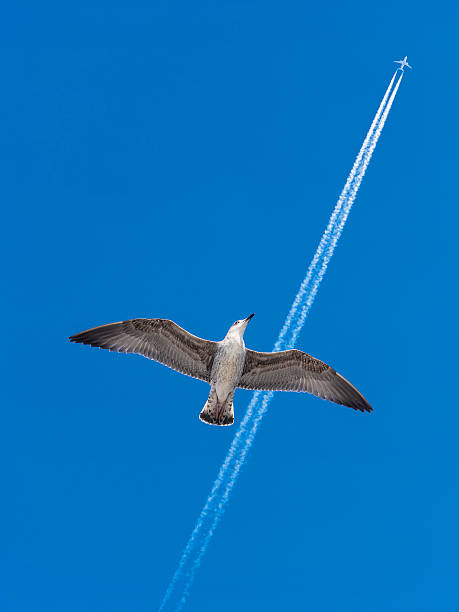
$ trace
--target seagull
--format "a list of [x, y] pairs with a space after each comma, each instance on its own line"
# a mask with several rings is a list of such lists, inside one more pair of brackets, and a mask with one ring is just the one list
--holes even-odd
[[69, 341], [124, 353], [135, 353], [156, 361], [184, 374], [208, 382], [211, 387], [208, 399], [199, 416], [200, 420], [212, 425], [226, 426], [234, 423], [233, 397], [236, 389], [307, 392], [324, 399], [364, 412], [372, 412], [372, 407], [353, 385], [327, 364], [299, 350], [294, 349], [268, 353], [246, 349], [243, 338], [247, 326], [254, 314], [233, 323], [222, 341], [209, 341], [191, 334], [172, 321], [165, 319], [134, 319], [98, 326], [71, 336]]

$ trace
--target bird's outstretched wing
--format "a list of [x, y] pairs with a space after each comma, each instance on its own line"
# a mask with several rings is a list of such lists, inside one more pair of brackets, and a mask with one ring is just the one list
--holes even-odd
[[216, 342], [204, 340], [191, 334], [170, 320], [160, 319], [134, 319], [121, 322], [113, 323], [93, 328], [71, 336], [70, 341], [107, 349], [111, 351], [130, 353], [136, 353], [157, 361], [171, 368], [189, 376], [209, 382], [211, 369], [217, 346]]
[[372, 408], [354, 386], [332, 368], [323, 362], [299, 350], [293, 350], [271, 353], [264, 353], [247, 350], [245, 363], [242, 375], [238, 387], [255, 390], [278, 390], [306, 392], [339, 404], [345, 405], [357, 410], [371, 412]]

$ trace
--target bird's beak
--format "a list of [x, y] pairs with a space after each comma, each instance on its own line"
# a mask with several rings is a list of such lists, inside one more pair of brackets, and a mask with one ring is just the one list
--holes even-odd
[[252, 313], [252, 314], [244, 320], [248, 323], [253, 317], [254, 315], [255, 317], [255, 313]]

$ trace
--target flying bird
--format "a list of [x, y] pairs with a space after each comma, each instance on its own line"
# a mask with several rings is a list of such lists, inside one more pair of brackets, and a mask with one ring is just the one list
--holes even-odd
[[372, 412], [371, 406], [354, 386], [327, 364], [299, 350], [294, 349], [279, 352], [265, 353], [246, 349], [243, 338], [247, 326], [254, 314], [233, 323], [222, 341], [216, 342], [203, 339], [191, 334], [169, 319], [134, 319], [104, 325], [70, 336], [69, 341], [120, 352], [140, 354], [189, 376], [206, 381], [211, 387], [208, 399], [199, 416], [202, 421], [214, 425], [231, 425], [234, 421], [233, 397], [236, 387], [253, 390], [293, 391], [310, 393], [321, 398], [365, 412]]

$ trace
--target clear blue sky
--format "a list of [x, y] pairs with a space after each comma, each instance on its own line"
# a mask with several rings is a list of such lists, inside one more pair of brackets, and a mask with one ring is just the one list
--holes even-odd
[[[302, 611], [319, 612], [454, 611], [458, 609], [457, 297], [457, 98], [457, 10], [455, 2], [322, 3], [234, 1], [198, 2], [147, 2], [9, 3], [1, 22], [2, 132], [3, 389], [0, 446], [2, 477], [0, 572], [0, 610], [7, 612], [155, 611], [236, 428], [210, 428], [197, 420], [209, 388], [140, 357], [113, 354], [67, 343], [67, 336], [91, 326], [132, 317], [168, 317], [202, 337], [220, 339], [235, 319], [257, 312], [246, 334], [246, 345], [263, 351], [271, 348], [393, 70], [392, 60], [407, 56], [415, 69], [407, 74], [329, 270], [297, 346], [333, 365], [360, 388], [375, 408], [368, 416], [305, 395], [280, 393], [272, 403], [226, 513], [196, 579], [187, 611]], [[240, 390], [235, 397], [236, 418], [240, 419], [251, 396]]]

